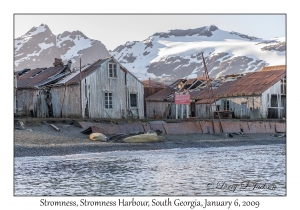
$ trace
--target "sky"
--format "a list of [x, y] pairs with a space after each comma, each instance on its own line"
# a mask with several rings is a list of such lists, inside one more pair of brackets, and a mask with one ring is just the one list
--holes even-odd
[[30, 30], [32, 27], [41, 25], [42, 23], [48, 25], [53, 34], [57, 35], [67, 31], [74, 31], [78, 30], [84, 33], [87, 37], [101, 41], [106, 46], [108, 50], [113, 50], [118, 46], [124, 44], [128, 41], [141, 41], [146, 39], [150, 36], [157, 32], [166, 32], [173, 29], [192, 29], [211, 25], [215, 25], [220, 29], [227, 31], [234, 31], [259, 38], [268, 39], [276, 37], [286, 37], [286, 15], [283, 13], [258, 15], [256, 14], [237, 14], [233, 15], [219, 14], [180, 14], [170, 15], [164, 14], [160, 15], [154, 14], [140, 14], [128, 15], [112, 14], [108, 15], [100, 14], [87, 14], [75, 15], [67, 14], [63, 15], [51, 14], [14, 14], [14, 38], [18, 38]]

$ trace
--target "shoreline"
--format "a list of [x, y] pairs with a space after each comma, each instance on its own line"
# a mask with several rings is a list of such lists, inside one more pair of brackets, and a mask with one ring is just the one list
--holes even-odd
[[235, 135], [231, 138], [222, 133], [223, 134], [196, 134], [174, 135], [161, 135], [165, 137], [165, 141], [161, 142], [147, 143], [137, 143], [103, 142], [90, 140], [88, 135], [80, 133], [83, 130], [73, 126], [69, 126], [63, 129], [59, 132], [53, 130], [50, 126], [43, 125], [41, 126], [32, 126], [28, 127], [31, 131], [25, 130], [14, 130], [14, 157], [37, 156], [58, 156], [74, 154], [93, 153], [116, 151], [128, 151], [155, 150], [181, 148], [198, 148], [221, 147], [243, 146], [260, 145], [286, 144], [286, 137], [276, 137], [269, 133], [255, 133], [240, 135]]
[[90, 140], [88, 135], [81, 133], [85, 129], [69, 122], [59, 121], [52, 121], [60, 130], [59, 132], [55, 130], [47, 123], [43, 123], [39, 118], [37, 122], [31, 119], [25, 122], [25, 127], [21, 128], [15, 125], [14, 134], [14, 157], [37, 156], [53, 156], [88, 153], [96, 153], [114, 151], [129, 151], [152, 150], [183, 148], [198, 148], [223, 147], [259, 145], [286, 144], [286, 136], [282, 137], [277, 137], [273, 135], [277, 133], [244, 133], [244, 135], [233, 134], [233, 137], [228, 137], [225, 133], [207, 134], [203, 133], [191, 134], [180, 134], [182, 135], [169, 134], [161, 135], [165, 137], [165, 141], [161, 142], [145, 143], [133, 143], [111, 142], [103, 142]]
[[267, 145], [286, 144], [285, 138], [278, 140], [255, 140], [251, 141], [247, 140], [243, 142], [239, 140], [235, 140], [229, 142], [225, 140], [215, 142], [210, 140], [206, 141], [199, 142], [195, 144], [181, 144], [175, 143], [167, 144], [171, 142], [153, 143], [136, 143], [134, 145], [127, 143], [120, 143], [123, 145], [117, 145], [113, 142], [112, 145], [89, 145], [91, 144], [83, 145], [66, 145], [44, 146], [25, 146], [15, 145], [14, 150], [14, 157], [24, 157], [47, 156], [60, 156], [76, 154], [96, 153], [118, 151], [141, 151], [160, 150], [164, 149], [187, 148], [212, 148], [231, 147], [248, 146], [263, 145]]

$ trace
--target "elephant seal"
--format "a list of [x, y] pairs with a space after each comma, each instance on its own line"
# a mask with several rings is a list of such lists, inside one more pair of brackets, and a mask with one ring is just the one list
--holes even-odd
[[160, 136], [159, 137], [155, 131], [153, 133], [151, 132], [145, 133], [147, 134], [142, 134], [128, 137], [123, 140], [123, 142], [130, 143], [142, 143], [157, 142], [164, 141], [165, 139], [164, 137]]
[[93, 133], [89, 135], [90, 140], [97, 141], [101, 141], [106, 142], [108, 139], [108, 137], [101, 133]]

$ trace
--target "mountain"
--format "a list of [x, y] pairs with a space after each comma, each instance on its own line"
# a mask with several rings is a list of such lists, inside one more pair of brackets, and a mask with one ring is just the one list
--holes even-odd
[[100, 41], [96, 40], [90, 39], [81, 32], [79, 31], [68, 32], [66, 31], [61, 34], [54, 35], [47, 25], [41, 24], [40, 26], [31, 28], [27, 33], [20, 37], [14, 40], [14, 56], [15, 60], [14, 62], [16, 72], [25, 68], [30, 68], [32, 69], [40, 67], [46, 67], [53, 66], [54, 58], [61, 58], [65, 64], [68, 60], [72, 60], [73, 64], [71, 65], [74, 66], [79, 67], [79, 59], [81, 55], [82, 62], [86, 63], [90, 63], [99, 59], [110, 56], [109, 52], [106, 48]]
[[179, 78], [186, 77], [190, 78], [203, 75], [204, 71], [201, 52], [203, 52], [210, 77], [216, 77], [220, 75], [249, 72], [260, 70], [264, 66], [285, 64], [286, 44], [285, 37], [267, 40], [235, 32], [230, 32], [222, 30], [214, 25], [193, 29], [182, 30], [178, 29], [154, 34], [143, 41], [126, 42], [109, 53], [122, 63], [122, 64], [139, 78], [144, 79], [149, 77], [156, 78], [167, 81], [173, 81]]

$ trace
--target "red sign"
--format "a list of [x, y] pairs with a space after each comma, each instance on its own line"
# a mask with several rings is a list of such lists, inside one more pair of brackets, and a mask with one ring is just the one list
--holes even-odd
[[175, 104], [180, 104], [189, 105], [190, 103], [190, 95], [188, 94], [182, 95], [184, 94], [175, 94]]

